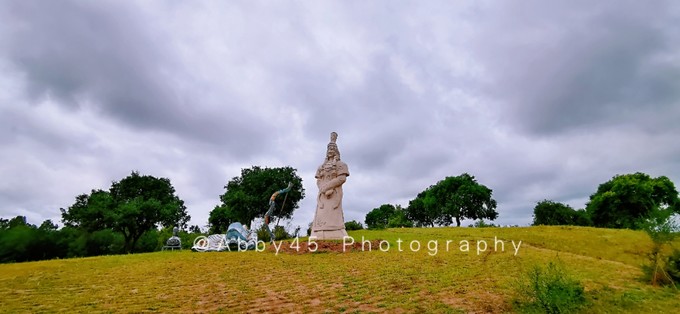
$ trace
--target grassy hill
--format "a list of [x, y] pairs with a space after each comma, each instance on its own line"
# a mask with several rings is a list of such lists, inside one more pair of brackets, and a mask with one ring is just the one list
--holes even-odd
[[[559, 260], [569, 274], [584, 283], [588, 304], [586, 312], [672, 312], [680, 307], [680, 294], [669, 288], [653, 287], [642, 281], [640, 266], [652, 244], [646, 234], [638, 231], [569, 227], [528, 227], [524, 228], [424, 228], [350, 232], [357, 243], [364, 239], [389, 241], [390, 247], [387, 252], [381, 251], [373, 240], [372, 250], [358, 246], [347, 252], [294, 252], [289, 243], [283, 243], [288, 252], [276, 252], [270, 244], [264, 252], [197, 253], [188, 251], [109, 256], [0, 265], [0, 311], [9, 313], [28, 312], [246, 312], [459, 312], [512, 312], [517, 282], [532, 266]], [[462, 240], [468, 241], [469, 252], [460, 251]], [[504, 252], [499, 244], [494, 251], [494, 240], [504, 241]], [[419, 241], [420, 251], [412, 252], [416, 247], [414, 240]], [[483, 243], [487, 244], [487, 250], [482, 252]]]

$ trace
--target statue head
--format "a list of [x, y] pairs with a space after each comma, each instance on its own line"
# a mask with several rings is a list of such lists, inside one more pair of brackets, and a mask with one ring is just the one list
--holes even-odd
[[337, 146], [336, 141], [338, 136], [336, 132], [332, 132], [330, 136], [330, 141], [327, 147], [327, 152], [326, 159], [329, 160], [333, 158], [336, 160], [340, 160], [340, 153]]

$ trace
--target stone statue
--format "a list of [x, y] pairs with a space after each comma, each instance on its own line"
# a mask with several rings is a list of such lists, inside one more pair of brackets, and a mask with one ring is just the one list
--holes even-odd
[[321, 240], [326, 239], [341, 239], [347, 235], [344, 223], [344, 217], [342, 205], [343, 192], [342, 187], [349, 175], [348, 166], [340, 160], [340, 153], [336, 144], [337, 137], [337, 133], [332, 132], [330, 142], [327, 147], [327, 151], [325, 161], [318, 169], [315, 176], [319, 190], [317, 198], [317, 205], [311, 235]]

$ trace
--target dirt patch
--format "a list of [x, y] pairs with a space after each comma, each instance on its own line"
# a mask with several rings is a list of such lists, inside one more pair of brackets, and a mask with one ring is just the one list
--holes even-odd
[[439, 294], [440, 298], [444, 303], [457, 309], [461, 309], [466, 313], [507, 313], [513, 308], [504, 300], [503, 296], [496, 295], [488, 291], [471, 291], [469, 292], [452, 292]]
[[[344, 244], [338, 241], [319, 241], [309, 242], [305, 241], [295, 242], [284, 241], [284, 242], [273, 245], [268, 245], [266, 250], [272, 252], [277, 252], [276, 247], [279, 247], [278, 253], [301, 254], [326, 253], [344, 253], [369, 251], [369, 244], [359, 242], [351, 244]], [[370, 250], [379, 250], [379, 245], [382, 240], [379, 239], [370, 241]]]

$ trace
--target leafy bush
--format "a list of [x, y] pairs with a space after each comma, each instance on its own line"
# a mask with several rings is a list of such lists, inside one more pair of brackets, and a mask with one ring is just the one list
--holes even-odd
[[[86, 234], [86, 240], [85, 244], [86, 248], [86, 255], [89, 256], [120, 254], [124, 252], [124, 248], [125, 242], [122, 235], [110, 229], [105, 229]], [[145, 237], [141, 237], [137, 244], [143, 243], [142, 240]], [[155, 247], [155, 243], [153, 243], [152, 251]]]
[[470, 225], [470, 227], [481, 228], [495, 227], [499, 227], [499, 226], [492, 223], [488, 223], [486, 222], [482, 219], [479, 220], [474, 223], [475, 224]]
[[647, 254], [649, 262], [647, 265], [643, 265], [642, 268], [644, 275], [644, 279], [649, 280], [652, 285], [669, 285], [676, 286], [678, 282], [678, 263], [680, 259], [680, 255], [676, 250], [672, 256], [666, 256], [664, 252], [667, 252], [666, 247], [671, 246], [672, 242], [680, 235], [679, 231], [680, 227], [675, 221], [672, 216], [672, 212], [667, 211], [658, 211], [640, 225], [650, 237], [653, 243], [651, 252]]
[[672, 280], [676, 283], [680, 283], [680, 249], [675, 249], [672, 255], [668, 257], [665, 268], [666, 272]]
[[286, 230], [283, 226], [278, 225], [274, 227], [273, 232], [274, 236], [276, 240], [282, 240], [291, 238], [291, 236]]
[[[275, 240], [282, 240], [291, 238], [291, 235], [287, 232], [283, 226], [278, 225], [273, 228], [272, 232], [274, 236]], [[257, 229], [258, 240], [260, 240], [266, 242], [270, 242], [271, 238], [269, 233], [266, 228], [266, 225], [263, 224], [260, 228]]]
[[399, 205], [384, 204], [370, 211], [366, 216], [365, 222], [367, 229], [380, 229], [389, 228], [410, 227], [414, 227], [414, 222], [410, 220], [406, 212], [406, 210]]
[[564, 225], [587, 226], [591, 226], [592, 224], [589, 214], [585, 209], [574, 210], [571, 206], [562, 203], [549, 200], [544, 200], [537, 203], [533, 211], [533, 220], [532, 225], [536, 226], [541, 225]]
[[411, 228], [414, 226], [413, 222], [409, 220], [404, 210], [397, 208], [393, 215], [389, 218], [387, 226], [389, 228], [397, 228], [404, 227]]
[[361, 223], [354, 220], [347, 222], [345, 222], [345, 229], [348, 231], [357, 230], [361, 230], [363, 229], [363, 225]]
[[152, 252], [156, 250], [158, 246], [159, 238], [159, 231], [155, 229], [152, 229], [145, 232], [139, 239], [133, 248], [133, 252], [137, 253], [140, 252]]
[[565, 313], [575, 312], [586, 303], [584, 287], [580, 282], [568, 276], [563, 268], [555, 263], [551, 262], [545, 267], [535, 266], [519, 281], [518, 290], [520, 297], [516, 302], [518, 309], [523, 312]]
[[396, 206], [389, 204], [384, 204], [379, 207], [375, 208], [368, 212], [365, 219], [365, 223], [368, 229], [383, 229], [387, 227], [389, 220], [394, 214], [396, 210]]
[[263, 224], [261, 227], [256, 230], [257, 236], [259, 241], [260, 240], [266, 242], [270, 242], [271, 240], [271, 238], [269, 233], [267, 230], [265, 225]]

